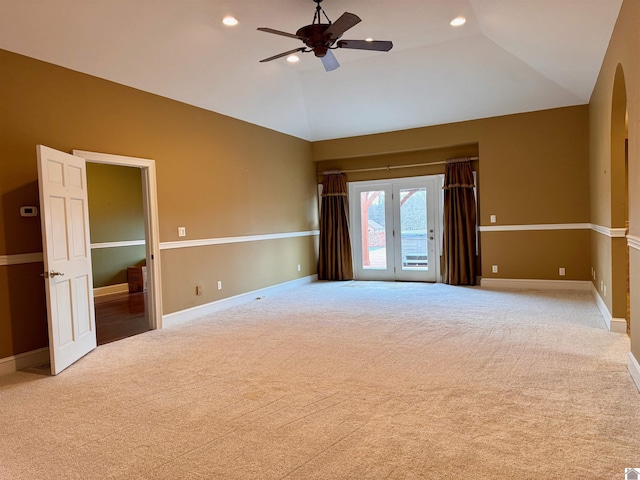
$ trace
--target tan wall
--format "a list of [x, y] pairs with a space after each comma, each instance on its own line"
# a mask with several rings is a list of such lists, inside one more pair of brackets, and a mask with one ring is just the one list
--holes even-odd
[[[585, 105], [380, 134], [313, 143], [313, 156], [319, 170], [364, 168], [377, 166], [422, 163], [459, 156], [480, 155], [477, 163], [478, 179], [479, 224], [483, 226], [589, 223], [588, 111]], [[585, 230], [555, 230], [526, 232], [487, 232], [481, 234], [481, 260], [483, 277], [505, 278], [589, 280], [589, 233]], [[420, 175], [443, 172], [443, 165], [374, 173], [378, 178], [401, 174]], [[361, 180], [366, 175], [373, 178], [373, 174], [348, 174], [349, 180]], [[566, 267], [566, 277], [558, 277], [558, 267]], [[491, 274], [491, 265], [499, 265], [499, 274]], [[492, 213], [497, 216], [497, 224], [489, 224]]]
[[[620, 163], [620, 156], [623, 149], [624, 129], [628, 130], [628, 177], [629, 235], [640, 240], [640, 54], [640, 3], [636, 0], [624, 0], [589, 106], [590, 135], [591, 215], [593, 223], [610, 228], [624, 227], [625, 208], [624, 201], [624, 173]], [[613, 316], [623, 319], [626, 308], [626, 280], [624, 239], [613, 239], [602, 234], [596, 234], [592, 246], [592, 263], [598, 267], [596, 285], [599, 289], [601, 279], [607, 284], [611, 293], [603, 298]], [[630, 256], [631, 332], [631, 349], [636, 359], [640, 359], [640, 274], [640, 251], [631, 249]], [[620, 115], [613, 100], [615, 87], [618, 95], [620, 83], [616, 84], [616, 71], [620, 68], [623, 73], [628, 119], [628, 127], [621, 126]]]
[[44, 285], [39, 275], [43, 272], [42, 262], [7, 266], [0, 266], [0, 358], [28, 351], [47, 346], [48, 342], [46, 312], [44, 300]]
[[[315, 271], [317, 246], [314, 242], [302, 242], [294, 238], [274, 240], [189, 248], [183, 251], [167, 250], [163, 252], [161, 265], [163, 276], [172, 278], [172, 287], [164, 290], [163, 298], [165, 311], [174, 312], [193, 307], [201, 303], [207, 303], [290, 280], [297, 275], [297, 264], [304, 272]], [[195, 297], [195, 285], [202, 285], [202, 297]], [[217, 281], [222, 281], [222, 290], [217, 289]], [[262, 253], [265, 249], [270, 252], [269, 256]]]
[[[40, 143], [65, 152], [76, 149], [155, 159], [157, 172], [160, 242], [178, 241], [177, 226], [186, 226], [187, 240], [307, 231], [318, 229], [315, 168], [311, 158], [309, 142], [177, 102], [11, 53], [0, 50], [0, 154], [1, 164], [0, 255], [41, 252], [40, 219], [23, 219], [17, 213], [20, 205], [38, 205], [35, 145]], [[250, 255], [242, 248], [225, 246], [211, 247], [193, 262], [193, 249], [162, 250], [161, 261], [168, 271], [163, 277], [164, 313], [170, 313], [184, 305], [199, 305], [211, 300], [210, 288], [204, 296], [195, 297], [195, 284], [187, 286], [186, 281], [205, 283], [221, 279], [226, 287], [215, 297], [227, 296], [314, 274], [317, 266], [309, 258], [316, 245], [316, 236], [251, 243]], [[47, 342], [41, 262], [0, 268], [0, 358], [46, 346]], [[172, 275], [171, 263], [182, 264], [182, 275]], [[223, 265], [224, 278], [218, 278], [219, 266]], [[301, 272], [289, 266], [301, 263]]]

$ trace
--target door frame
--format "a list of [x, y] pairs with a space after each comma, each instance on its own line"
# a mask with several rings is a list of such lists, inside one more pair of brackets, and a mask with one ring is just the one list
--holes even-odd
[[[353, 253], [354, 273], [361, 271], [357, 267], [356, 263], [362, 256], [361, 242], [354, 242], [355, 229], [360, 227], [359, 223], [360, 218], [354, 200], [356, 193], [361, 187], [374, 189], [379, 188], [392, 193], [399, 187], [411, 186], [416, 182], [433, 182], [433, 196], [430, 201], [435, 203], [436, 218], [434, 224], [434, 257], [435, 283], [442, 282], [440, 259], [443, 247], [443, 196], [441, 187], [443, 183], [444, 175], [440, 174], [431, 175], [350, 182], [348, 186], [349, 192], [351, 236]], [[396, 220], [396, 214], [393, 202], [385, 207], [386, 214], [392, 213], [393, 229], [397, 229]], [[395, 273], [390, 277], [388, 273], [381, 272], [379, 279], [385, 281], [410, 281], [398, 279]], [[395, 257], [395, 251], [391, 252], [387, 251], [387, 261], [392, 260], [397, 270], [398, 267]], [[370, 279], [368, 275], [361, 276], [362, 280]]]
[[141, 169], [144, 219], [145, 229], [145, 242], [147, 266], [148, 288], [148, 311], [151, 329], [162, 329], [162, 291], [160, 259], [158, 209], [155, 161], [148, 159], [110, 154], [79, 150], [73, 150], [72, 154], [84, 159], [88, 162], [138, 168]]

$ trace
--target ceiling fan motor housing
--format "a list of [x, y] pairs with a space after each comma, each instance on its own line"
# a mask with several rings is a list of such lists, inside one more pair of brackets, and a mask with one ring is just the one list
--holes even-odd
[[316, 57], [324, 57], [331, 46], [339, 38], [332, 39], [326, 36], [325, 33], [330, 24], [312, 24], [300, 28], [296, 33], [297, 36], [303, 38], [304, 43], [313, 51]]

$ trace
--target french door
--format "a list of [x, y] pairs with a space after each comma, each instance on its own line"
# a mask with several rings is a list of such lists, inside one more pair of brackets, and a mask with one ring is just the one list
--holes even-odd
[[442, 227], [442, 175], [435, 176], [364, 182], [353, 182], [349, 184], [350, 194], [351, 228], [355, 278], [362, 280], [413, 281], [436, 282], [439, 276]]

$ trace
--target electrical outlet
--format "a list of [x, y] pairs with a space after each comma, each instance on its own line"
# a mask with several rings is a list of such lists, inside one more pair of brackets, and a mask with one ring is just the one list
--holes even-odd
[[202, 295], [202, 287], [201, 285], [197, 285], [196, 288], [196, 295]]
[[604, 297], [608, 296], [607, 295], [607, 287], [605, 283], [603, 291]]
[[186, 236], [186, 227], [178, 227], [178, 235], [179, 237], [183, 237]]
[[498, 266], [496, 265], [492, 265], [492, 273], [498, 273]]
[[301, 266], [299, 263], [297, 266], [297, 271], [300, 272], [301, 270]]
[[565, 269], [564, 267], [560, 267], [559, 270], [559, 276], [565, 276], [566, 272], [565, 273]]
[[497, 219], [496, 221], [496, 216], [497, 215], [494, 214], [490, 215], [490, 223], [496, 223]]
[[222, 281], [218, 281], [217, 284], [217, 289], [220, 290], [222, 289]]

